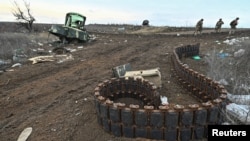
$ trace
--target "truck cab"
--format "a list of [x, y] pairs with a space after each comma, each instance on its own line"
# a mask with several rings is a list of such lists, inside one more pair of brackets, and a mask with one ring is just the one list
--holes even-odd
[[80, 42], [85, 42], [89, 41], [90, 37], [84, 26], [85, 26], [86, 17], [78, 13], [74, 12], [67, 12], [65, 18], [65, 23], [62, 25], [52, 25], [48, 32], [58, 37], [62, 43]]
[[78, 13], [70, 12], [66, 14], [65, 21], [65, 26], [75, 28], [82, 30], [84, 30], [85, 23], [86, 19], [86, 17]]

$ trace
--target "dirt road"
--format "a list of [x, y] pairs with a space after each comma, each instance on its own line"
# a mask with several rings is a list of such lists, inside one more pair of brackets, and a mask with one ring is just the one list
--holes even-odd
[[[94, 89], [98, 83], [112, 77], [112, 73], [111, 68], [124, 64], [130, 63], [133, 70], [146, 69], [159, 67], [162, 75], [162, 79], [163, 87], [160, 94], [169, 97], [169, 102], [174, 103], [186, 104], [198, 102], [187, 94], [189, 93], [181, 88], [171, 76], [171, 62], [170, 57], [174, 47], [189, 44], [201, 43], [201, 54], [213, 48], [225, 48], [226, 44], [218, 44], [214, 41], [224, 41], [227, 37], [227, 33], [213, 34], [207, 34], [197, 37], [190, 35], [184, 35], [180, 34], [180, 36], [159, 34], [151, 35], [131, 34], [94, 33], [97, 38], [95, 42], [79, 45], [70, 45], [69, 47], [78, 51], [72, 53], [74, 60], [60, 63], [56, 62], [46, 62], [35, 64], [27, 63], [18, 68], [13, 68], [14, 71], [6, 72], [0, 75], [0, 141], [12, 141], [17, 139], [22, 130], [31, 126], [33, 130], [28, 140], [33, 141], [106, 141], [116, 140], [125, 141], [132, 140], [127, 138], [113, 136], [101, 129], [97, 122], [93, 99], [93, 93]], [[207, 66], [199, 62], [193, 61], [192, 65], [196, 71], [204, 72]], [[237, 36], [247, 36], [250, 32], [237, 33]], [[84, 48], [77, 48], [82, 45]]]

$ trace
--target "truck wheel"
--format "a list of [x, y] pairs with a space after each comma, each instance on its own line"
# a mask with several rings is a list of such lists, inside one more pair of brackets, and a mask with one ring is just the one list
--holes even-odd
[[65, 54], [69, 51], [68, 50], [62, 47], [57, 47], [53, 49], [52, 52], [59, 55], [64, 54]]

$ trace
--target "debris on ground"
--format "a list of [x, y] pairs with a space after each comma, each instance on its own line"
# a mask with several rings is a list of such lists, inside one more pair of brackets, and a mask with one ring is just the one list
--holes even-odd
[[32, 127], [28, 127], [24, 129], [19, 136], [17, 140], [18, 141], [26, 141], [32, 132], [33, 128], [32, 130]]
[[232, 94], [228, 93], [227, 96], [228, 99], [233, 102], [237, 104], [248, 105], [249, 105], [250, 101], [250, 95], [240, 95]]
[[142, 70], [130, 71], [126, 71], [124, 76], [127, 77], [132, 77], [145, 79], [151, 81], [149, 82], [153, 82], [158, 88], [161, 88], [162, 84], [161, 79], [161, 74], [159, 70], [161, 68], [152, 68], [154, 69]]
[[243, 54], [244, 56], [245, 50], [243, 49], [239, 49], [238, 51], [234, 52], [234, 57], [238, 57], [237, 58], [242, 56]]
[[221, 79], [217, 82], [219, 82], [219, 84], [224, 85], [229, 85], [229, 84], [225, 79]]
[[226, 110], [227, 114], [229, 114], [234, 118], [235, 118], [242, 123], [249, 124], [250, 122], [250, 117], [249, 112], [250, 106], [248, 105], [242, 105], [234, 103], [231, 103], [226, 106]]
[[122, 65], [114, 67], [113, 69], [112, 67], [113, 75], [113, 76], [118, 78], [123, 77], [124, 77], [124, 76], [126, 72], [127, 71], [131, 71], [132, 69], [131, 65], [128, 63], [123, 65]]
[[200, 56], [196, 55], [198, 56], [193, 56], [193, 59], [196, 60], [200, 60], [201, 59]]
[[228, 53], [220, 53], [217, 55], [221, 58], [224, 58], [230, 56], [232, 56]]
[[123, 77], [132, 77], [137, 78], [144, 79], [148, 80], [153, 83], [159, 88], [161, 88], [162, 84], [161, 79], [160, 67], [156, 68], [144, 70], [132, 70], [132, 68], [130, 64], [128, 63], [123, 65], [117, 66], [113, 68], [112, 69], [114, 77], [120, 78]]
[[20, 63], [16, 63], [11, 66], [12, 68], [17, 67], [21, 67], [23, 65]]
[[39, 56], [27, 59], [30, 61], [32, 61], [32, 65], [33, 64], [44, 62], [57, 61], [61, 63], [62, 62], [73, 60], [74, 60], [73, 56], [71, 54], [69, 55], [55, 55], [43, 56]]
[[168, 105], [169, 104], [168, 99], [166, 96], [160, 96], [162, 106], [163, 105]]
[[13, 57], [12, 58], [13, 62], [19, 63], [27, 61], [28, 56], [25, 52], [24, 49], [16, 49], [15, 51], [14, 49]]
[[238, 38], [228, 39], [222, 42], [229, 45], [236, 45], [242, 42], [243, 41], [247, 40], [250, 38], [248, 37], [240, 37], [242, 38]]

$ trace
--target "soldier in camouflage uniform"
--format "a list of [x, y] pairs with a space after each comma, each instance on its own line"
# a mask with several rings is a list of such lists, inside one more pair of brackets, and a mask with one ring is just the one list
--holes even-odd
[[194, 34], [195, 35], [197, 35], [197, 33], [201, 34], [203, 26], [203, 19], [201, 19], [197, 22], [196, 27]]
[[236, 29], [237, 24], [238, 26], [238, 22], [239, 18], [237, 16], [237, 18], [230, 22], [230, 26], [231, 28], [229, 32], [229, 35], [234, 34], [234, 33]]
[[216, 33], [221, 32], [221, 27], [223, 23], [224, 25], [224, 23], [220, 17], [219, 22], [218, 20], [215, 27], [215, 31]]

